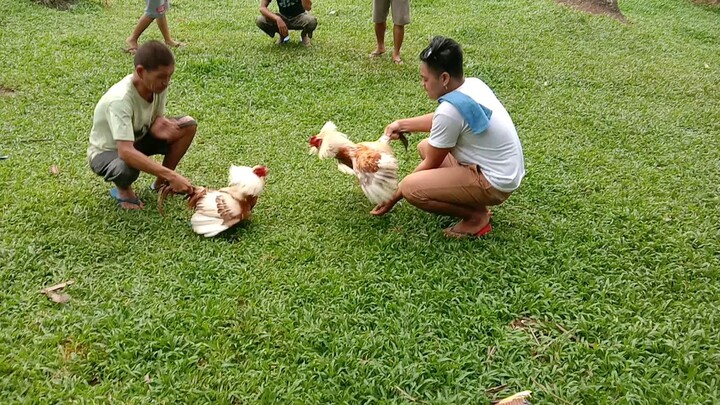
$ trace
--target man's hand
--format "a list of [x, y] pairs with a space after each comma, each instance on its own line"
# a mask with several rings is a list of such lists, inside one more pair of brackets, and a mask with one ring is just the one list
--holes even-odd
[[381, 216], [391, 211], [394, 206], [403, 198], [401, 191], [398, 189], [393, 196], [392, 199], [382, 204], [377, 205], [369, 214], [376, 216]]
[[393, 208], [396, 203], [396, 202], [392, 201], [385, 202], [387, 203], [377, 205], [370, 213], [371, 215], [378, 216], [382, 216], [387, 213]]
[[311, 11], [312, 5], [312, 1], [310, 0], [302, 0], [302, 4], [306, 12], [307, 11]]
[[189, 180], [179, 174], [175, 173], [176, 174], [168, 179], [169, 186], [173, 192], [180, 194], [189, 194], [192, 190], [192, 186]]
[[276, 24], [278, 28], [281, 38], [281, 40], [287, 37], [288, 35], [288, 30], [287, 26], [281, 17], [278, 16], [276, 19]]
[[400, 135], [407, 131], [402, 131], [401, 126], [399, 120], [397, 120], [389, 124], [385, 129], [384, 134], [391, 138], [391, 139], [396, 140], [400, 138]]
[[170, 142], [175, 140], [180, 137], [181, 129], [179, 123], [175, 120], [171, 120], [165, 117], [157, 117], [150, 127], [150, 131], [156, 138]]

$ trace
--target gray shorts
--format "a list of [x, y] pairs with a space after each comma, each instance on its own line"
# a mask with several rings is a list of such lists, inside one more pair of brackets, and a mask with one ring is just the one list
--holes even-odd
[[390, 8], [392, 10], [392, 19], [394, 25], [406, 25], [410, 23], [410, 0], [373, 0], [373, 22], [377, 24], [386, 22]]
[[[139, 170], [128, 165], [119, 156], [118, 151], [108, 151], [97, 154], [90, 162], [90, 167], [94, 173], [104, 178], [105, 181], [114, 183], [119, 187], [126, 188], [132, 185], [136, 181], [140, 174]], [[169, 143], [153, 136], [149, 131], [145, 136], [134, 142], [134, 147], [139, 151], [147, 156], [160, 155], [167, 155], [170, 146]], [[179, 125], [182, 128], [193, 125], [197, 125], [196, 121], [192, 120]]]
[[160, 18], [164, 16], [167, 11], [170, 7], [169, 0], [146, 0], [146, 4], [145, 15], [146, 15], [154, 19]]

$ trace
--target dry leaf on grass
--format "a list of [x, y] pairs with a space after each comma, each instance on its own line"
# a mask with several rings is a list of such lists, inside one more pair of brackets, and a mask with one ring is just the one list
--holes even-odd
[[70, 299], [71, 298], [68, 294], [60, 293], [51, 292], [47, 293], [47, 295], [53, 302], [62, 304], [67, 303]]
[[51, 300], [56, 303], [61, 303], [59, 304], [67, 303], [71, 298], [68, 294], [56, 292], [70, 285], [74, 284], [74, 280], [70, 280], [65, 282], [48, 287], [41, 290], [40, 293], [45, 295]]
[[148, 384], [152, 383], [153, 380], [152, 379], [149, 375], [150, 374], [146, 374], [144, 377], [144, 381]]
[[60, 173], [59, 168], [56, 164], [54, 164], [49, 168], [49, 172], [53, 175], [57, 176]]
[[529, 399], [531, 396], [532, 391], [524, 391], [515, 394], [509, 397], [502, 399], [494, 404], [501, 405], [530, 405]]
[[64, 288], [70, 285], [74, 284], [74, 280], [68, 280], [68, 281], [54, 285], [50, 287], [43, 288], [40, 292], [42, 294], [47, 294], [47, 293], [56, 291]]
[[522, 318], [514, 320], [511, 324], [510, 323], [511, 328], [516, 329], [527, 329], [526, 328], [535, 326], [539, 323], [538, 322], [532, 319], [528, 318]]

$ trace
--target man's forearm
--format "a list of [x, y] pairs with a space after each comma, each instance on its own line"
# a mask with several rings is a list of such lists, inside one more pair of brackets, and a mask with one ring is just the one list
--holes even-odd
[[413, 173], [414, 173], [425, 170], [433, 169], [433, 167], [430, 167], [427, 160], [423, 160], [413, 171]]
[[402, 119], [398, 121], [400, 126], [400, 132], [430, 132], [432, 125], [432, 121], [433, 113], [429, 113], [424, 115], [416, 117], [410, 118]]

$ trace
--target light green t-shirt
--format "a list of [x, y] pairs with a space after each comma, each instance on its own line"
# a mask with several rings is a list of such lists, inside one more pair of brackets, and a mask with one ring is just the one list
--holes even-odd
[[87, 153], [88, 160], [92, 160], [96, 155], [102, 152], [118, 150], [116, 141], [135, 141], [143, 137], [148, 131], [151, 125], [157, 117], [164, 115], [167, 96], [167, 89], [161, 93], [153, 95], [153, 102], [148, 102], [142, 98], [132, 83], [132, 75], [128, 75], [109, 89], [100, 99], [94, 111], [93, 124], [90, 135]]

